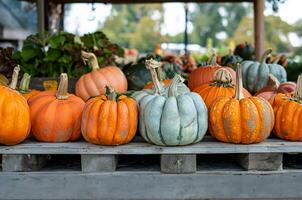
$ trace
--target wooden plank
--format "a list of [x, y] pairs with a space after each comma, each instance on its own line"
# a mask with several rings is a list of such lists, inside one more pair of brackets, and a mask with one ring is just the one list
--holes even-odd
[[254, 3], [254, 34], [256, 59], [259, 60], [260, 60], [262, 55], [264, 52], [264, 43], [265, 39], [264, 30], [264, 0], [255, 0]]
[[3, 154], [2, 157], [2, 171], [11, 172], [29, 171], [33, 171], [41, 169], [46, 163], [47, 161], [47, 156], [45, 155], [15, 155]]
[[161, 171], [162, 173], [177, 174], [191, 173], [195, 173], [197, 168], [196, 165], [196, 154], [177, 155], [172, 155], [168, 154], [170, 155], [161, 155]]
[[206, 172], [191, 174], [162, 174], [158, 172], [130, 172], [100, 173], [62, 172], [57, 172], [13, 173], [0, 173], [0, 191], [1, 199], [87, 199], [99, 199], [122, 200], [132, 199], [151, 200], [172, 200], [189, 199], [193, 200], [202, 199], [271, 199], [289, 199], [293, 198], [300, 199], [302, 198], [301, 182], [302, 178], [302, 172], [290, 171], [282, 173], [262, 172]]
[[44, 143], [28, 140], [20, 144], [13, 146], [0, 146], [0, 154], [110, 154], [108, 155], [117, 154], [142, 155], [147, 154], [214, 154], [237, 153], [302, 153], [302, 142], [292, 142], [275, 139], [269, 139], [261, 143], [248, 145], [232, 144], [218, 142], [208, 137], [199, 143], [191, 145], [178, 147], [167, 147], [157, 146], [143, 142], [133, 142], [129, 144], [117, 146], [101, 146], [87, 143], [83, 141], [63, 143]]
[[82, 171], [85, 172], [111, 172], [115, 171], [117, 164], [117, 156], [115, 155], [81, 155], [81, 163]]
[[237, 158], [237, 159], [239, 163], [244, 169], [249, 170], [268, 171], [282, 170], [282, 164], [283, 154], [281, 153], [251, 153], [247, 154], [239, 154]]

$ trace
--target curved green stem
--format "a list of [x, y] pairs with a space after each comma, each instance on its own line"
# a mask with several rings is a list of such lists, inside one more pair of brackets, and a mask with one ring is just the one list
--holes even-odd
[[109, 86], [106, 85], [105, 88], [106, 92], [105, 92], [107, 97], [108, 97], [109, 100], [114, 101], [116, 100], [117, 95], [113, 88]]
[[210, 59], [209, 57], [208, 65], [215, 66], [217, 66], [218, 65], [216, 61], [217, 57], [216, 51], [213, 49], [212, 48]]
[[12, 76], [12, 80], [9, 86], [11, 89], [16, 89], [17, 84], [18, 80], [19, 70], [20, 72], [20, 66], [18, 65], [14, 68]]
[[56, 93], [56, 98], [60, 100], [64, 100], [68, 99], [68, 77], [66, 73], [62, 73], [60, 76], [60, 81], [57, 92]]
[[178, 96], [177, 95], [178, 84], [183, 82], [184, 80], [180, 75], [176, 75], [173, 79], [168, 89], [168, 97], [174, 96]]
[[22, 93], [26, 93], [30, 92], [29, 86], [31, 77], [28, 73], [24, 73], [24, 74], [20, 82], [19, 89], [20, 92]]
[[94, 53], [89, 52], [81, 51], [81, 55], [82, 59], [87, 60], [89, 60], [91, 62], [92, 70], [93, 71], [95, 71], [101, 68], [99, 66], [98, 63], [97, 58]]
[[242, 73], [241, 65], [238, 62], [236, 70], [236, 83], [235, 98], [238, 100], [240, 100], [244, 98], [243, 91]]
[[164, 89], [161, 84], [158, 78], [156, 71], [156, 69], [160, 67], [161, 65], [161, 63], [151, 58], [151, 59], [145, 61], [146, 68], [150, 71], [153, 83], [154, 83], [155, 93], [160, 94], [162, 94]]
[[269, 49], [265, 51], [261, 57], [261, 58], [260, 62], [263, 63], [265, 63], [268, 56], [269, 57], [271, 55], [272, 51], [272, 49]]
[[279, 80], [272, 74], [270, 72], [269, 77], [269, 78], [267, 86], [271, 86], [277, 89], [279, 88], [280, 84]]

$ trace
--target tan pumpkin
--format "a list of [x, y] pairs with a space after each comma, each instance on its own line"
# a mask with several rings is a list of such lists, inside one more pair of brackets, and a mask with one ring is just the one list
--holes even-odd
[[9, 87], [0, 85], [0, 121], [1, 119], [0, 128], [0, 143], [7, 145], [13, 145], [17, 144], [21, 142], [27, 138], [30, 132], [31, 125], [30, 120], [30, 114], [28, 105], [26, 100], [19, 92], [15, 90], [17, 84], [18, 78], [18, 74], [20, 70], [19, 66], [14, 68], [12, 77], [12, 81]]
[[237, 82], [236, 87], [235, 98], [225, 97], [221, 97], [215, 100], [212, 104], [209, 111], [209, 130], [212, 136], [221, 141], [225, 142], [236, 143], [249, 144], [254, 143], [258, 143], [264, 140], [269, 136], [271, 131], [274, 126], [274, 115], [273, 110], [270, 104], [264, 99], [260, 97], [252, 97], [244, 98], [242, 90], [242, 73], [240, 65], [236, 70], [237, 74]]
[[[192, 91], [197, 93], [201, 96], [205, 103], [207, 107], [208, 109], [212, 103], [219, 97], [234, 97], [235, 93], [235, 87], [233, 83], [232, 85], [232, 77], [228, 70], [221, 68], [214, 73], [214, 79], [212, 82], [203, 84], [195, 88], [195, 89]], [[243, 91], [244, 97], [250, 97], [251, 95], [247, 90], [243, 88]]]
[[280, 83], [278, 80], [273, 74], [269, 74], [269, 80], [267, 86], [263, 88], [255, 94], [255, 96], [262, 97], [266, 99], [267, 100], [269, 100], [278, 93], [283, 93], [285, 94], [294, 92], [296, 87], [296, 83], [292, 82], [285, 82], [280, 84]]
[[[196, 69], [189, 75], [188, 82], [188, 88], [189, 86], [190, 90], [194, 90], [197, 87], [205, 83], [209, 83], [209, 82], [213, 81], [214, 73], [218, 70], [222, 68], [222, 67], [223, 66], [219, 66], [216, 62], [216, 53], [217, 52], [213, 51], [212, 55], [209, 59], [208, 63], [204, 66], [202, 66]], [[232, 76], [233, 83], [237, 82], [236, 81], [236, 76], [235, 72], [232, 68], [228, 67], [223, 67], [225, 69], [229, 71]]]
[[80, 97], [85, 101], [92, 97], [100, 95], [105, 94], [105, 86], [109, 86], [113, 88], [117, 93], [123, 93], [127, 91], [127, 80], [124, 74], [118, 67], [114, 66], [108, 66], [101, 68], [99, 67], [98, 62], [96, 57], [93, 53], [89, 53], [82, 51], [82, 58], [86, 60], [90, 60], [92, 67], [92, 72], [86, 74], [80, 77], [76, 84], [76, 95]]
[[38, 140], [44, 142], [62, 142], [73, 141], [77, 139], [81, 136], [81, 118], [83, 109], [85, 104], [82, 99], [74, 95], [67, 93], [68, 83], [68, 78], [66, 73], [62, 73], [60, 77], [60, 81], [58, 89], [56, 92], [52, 91], [44, 91], [30, 98], [29, 98], [28, 102], [30, 107], [30, 111], [32, 124], [32, 135]]

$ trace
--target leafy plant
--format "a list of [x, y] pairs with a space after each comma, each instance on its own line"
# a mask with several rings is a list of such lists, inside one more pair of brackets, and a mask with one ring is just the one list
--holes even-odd
[[14, 57], [21, 66], [22, 70], [34, 76], [49, 77], [58, 77], [60, 73], [66, 72], [69, 77], [78, 77], [90, 71], [91, 67], [81, 59], [81, 50], [91, 51], [95, 53], [100, 64], [104, 66], [109, 65], [115, 65], [115, 56], [123, 56], [123, 49], [116, 44], [112, 44], [106, 36], [101, 32], [92, 33], [79, 37], [71, 33], [63, 32], [53, 35], [48, 32], [44, 32], [43, 33], [39, 33], [30, 36], [24, 41], [24, 45], [21, 51], [15, 52]]

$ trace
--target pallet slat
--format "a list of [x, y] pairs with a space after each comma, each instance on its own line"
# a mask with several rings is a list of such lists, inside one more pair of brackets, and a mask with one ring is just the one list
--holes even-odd
[[0, 146], [0, 154], [93, 154], [91, 155], [100, 154], [116, 155], [123, 154], [133, 155], [156, 154], [214, 154], [237, 153], [302, 153], [302, 142], [290, 142], [277, 139], [269, 139], [261, 143], [248, 145], [230, 144], [218, 142], [210, 138], [207, 138], [199, 143], [193, 145], [177, 147], [164, 147], [152, 145], [144, 142], [133, 142], [129, 144], [118, 146], [100, 146], [87, 143], [83, 141], [64, 143], [42, 143], [28, 140], [21, 144], [13, 146]]

